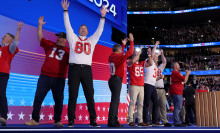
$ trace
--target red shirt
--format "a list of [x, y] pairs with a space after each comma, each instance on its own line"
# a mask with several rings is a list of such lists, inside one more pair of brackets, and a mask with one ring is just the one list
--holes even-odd
[[0, 71], [1, 73], [5, 73], [9, 74], [10, 69], [11, 65], [11, 62], [15, 55], [15, 54], [19, 52], [19, 50], [17, 47], [14, 53], [12, 54], [10, 53], [9, 48], [10, 45], [7, 46], [1, 47], [0, 48], [0, 64], [1, 62], [0, 67]]
[[[124, 53], [116, 54], [118, 53], [113, 53], [109, 56], [109, 60], [111, 75], [115, 75], [121, 77], [119, 78], [123, 78], [124, 74], [124, 65], [127, 60], [127, 58], [128, 58], [133, 54], [134, 48], [134, 42], [132, 41], [130, 41], [130, 47], [128, 51]], [[124, 45], [122, 45], [122, 52], [124, 49]]]
[[144, 67], [145, 61], [140, 61], [142, 62], [137, 62], [132, 65], [133, 66], [128, 67], [128, 69], [130, 77], [130, 85], [144, 86]]
[[196, 92], [210, 92], [207, 90], [197, 89]]
[[46, 56], [45, 59], [44, 63], [41, 69], [41, 73], [47, 76], [59, 78], [66, 78], [66, 74], [68, 69], [69, 51], [69, 48], [65, 46], [66, 47], [59, 46], [55, 43], [51, 41], [47, 40], [43, 38], [42, 37], [40, 44], [40, 46], [44, 48]]
[[178, 71], [172, 71], [171, 76], [171, 80], [170, 84], [171, 83], [169, 91], [170, 95], [182, 95], [183, 93], [184, 84], [183, 83], [185, 79], [185, 77]]

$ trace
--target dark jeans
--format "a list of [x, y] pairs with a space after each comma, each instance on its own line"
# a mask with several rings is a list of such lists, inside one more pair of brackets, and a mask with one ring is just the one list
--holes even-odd
[[179, 114], [182, 108], [183, 96], [181, 95], [171, 95], [173, 102], [174, 105], [173, 116], [174, 121], [173, 124], [176, 125], [181, 123], [180, 119]]
[[158, 99], [157, 92], [155, 86], [153, 86], [149, 84], [144, 84], [144, 99], [143, 114], [143, 122], [148, 123], [149, 121], [149, 117], [148, 115], [150, 102], [152, 101], [153, 106], [152, 107], [152, 123], [153, 123], [157, 122], [158, 118]]
[[109, 112], [108, 119], [108, 124], [111, 125], [118, 124], [118, 108], [120, 100], [120, 95], [122, 84], [122, 78], [121, 78], [117, 76], [111, 76], [108, 82], [110, 90], [112, 94], [111, 96], [111, 100]]
[[63, 106], [64, 92], [65, 82], [65, 78], [57, 78], [51, 77], [41, 74], [38, 80], [37, 89], [35, 95], [34, 103], [33, 106], [32, 119], [38, 122], [39, 122], [39, 115], [41, 107], [41, 105], [45, 97], [50, 89], [52, 90], [53, 98], [55, 102], [54, 114], [54, 118], [55, 122], [60, 122], [62, 113]]
[[92, 73], [91, 66], [88, 65], [74, 64], [71, 63], [69, 66], [68, 79], [69, 89], [69, 93], [68, 110], [68, 114], [69, 122], [74, 121], [76, 117], [75, 114], [77, 100], [79, 88], [80, 82], [81, 82], [86, 99], [89, 113], [90, 115], [90, 122], [94, 122], [96, 119], [96, 115], [94, 99], [94, 93], [93, 82], [93, 78]]
[[5, 73], [0, 73], [0, 111], [1, 117], [7, 120], [8, 105], [7, 104], [6, 90], [9, 77], [9, 74]]
[[195, 104], [191, 105], [185, 105], [186, 114], [185, 118], [185, 122], [188, 123], [189, 123], [189, 119], [190, 121], [189, 117], [191, 112], [191, 108], [192, 110], [194, 115], [196, 116], [195, 113]]

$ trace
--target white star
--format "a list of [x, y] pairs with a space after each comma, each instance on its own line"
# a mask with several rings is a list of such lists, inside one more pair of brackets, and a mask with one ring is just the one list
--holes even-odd
[[125, 118], [121, 117], [121, 121], [123, 121], [123, 119]]
[[40, 120], [44, 120], [44, 116], [45, 116], [43, 113], [43, 111], [40, 115]]
[[103, 111], [105, 111], [105, 109], [107, 108], [103, 107]]
[[41, 106], [41, 107], [45, 107], [45, 103], [43, 102]]
[[32, 114], [29, 114], [30, 120], [32, 120]]
[[124, 118], [126, 122], [127, 118], [127, 117]]
[[53, 115], [51, 113], [49, 116], [48, 114], [49, 120], [51, 120], [53, 119]]
[[123, 109], [121, 109], [121, 113], [123, 113]]
[[68, 121], [68, 115], [67, 114], [64, 116], [66, 121], [67, 119]]
[[109, 113], [109, 109], [108, 107], [108, 111]]
[[14, 105], [14, 101], [16, 101], [11, 98], [9, 101], [9, 105]]
[[86, 105], [86, 110], [88, 110], [88, 107]]
[[80, 116], [77, 117], [79, 117], [79, 121], [82, 121], [82, 117], [80, 113]]
[[88, 116], [86, 114], [85, 119], [85, 121], [88, 121]]
[[98, 111], [100, 111], [100, 107], [98, 105], [97, 110]]
[[79, 107], [79, 110], [82, 110], [83, 106], [81, 104]]
[[49, 108], [53, 108], [53, 103], [51, 101], [50, 106]]
[[102, 119], [103, 117], [103, 121], [105, 121], [105, 117], [103, 115]]
[[21, 102], [20, 100], [21, 104], [21, 106], [25, 106], [25, 104], [26, 100], [25, 102], [23, 98]]
[[97, 121], [100, 121], [100, 118], [98, 114]]
[[11, 113], [11, 110], [9, 114], [7, 114], [7, 120], [11, 119], [11, 121], [14, 114]]
[[127, 112], [126, 108], [125, 111], [124, 109], [125, 113]]
[[21, 114], [17, 114], [19, 115], [19, 120], [22, 120], [20, 119], [24, 120], [25, 113], [24, 115], [22, 111]]

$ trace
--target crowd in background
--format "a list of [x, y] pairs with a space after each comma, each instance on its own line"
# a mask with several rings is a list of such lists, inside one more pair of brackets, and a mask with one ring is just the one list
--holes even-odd
[[215, 42], [220, 41], [220, 23], [216, 23], [218, 22], [214, 23], [209, 23], [192, 25], [176, 26], [172, 26], [171, 28], [155, 29], [154, 32], [155, 37], [157, 40], [161, 40], [161, 44], [190, 44], [194, 43], [211, 42]]

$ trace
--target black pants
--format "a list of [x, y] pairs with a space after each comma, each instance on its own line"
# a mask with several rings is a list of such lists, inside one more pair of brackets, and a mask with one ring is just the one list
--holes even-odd
[[55, 122], [60, 122], [62, 113], [63, 106], [64, 92], [65, 82], [65, 78], [57, 78], [51, 77], [41, 74], [38, 80], [37, 89], [35, 95], [34, 103], [33, 106], [32, 119], [38, 122], [39, 122], [39, 115], [41, 108], [42, 103], [45, 97], [50, 89], [52, 90], [53, 98], [55, 102], [54, 113], [54, 118]]
[[9, 77], [9, 74], [5, 73], [0, 73], [0, 113], [1, 117], [7, 120], [8, 105], [7, 104], [6, 90]]
[[108, 119], [108, 124], [110, 124], [115, 125], [113, 124], [118, 123], [118, 108], [120, 100], [120, 95], [122, 84], [122, 78], [121, 78], [117, 76], [111, 76], [108, 82], [110, 90], [112, 94], [111, 96], [111, 100], [109, 112]]
[[185, 123], [189, 123], [190, 118], [189, 120], [189, 115], [191, 112], [191, 108], [193, 112], [196, 117], [195, 112], [195, 104], [191, 104], [193, 105], [185, 105], [186, 116], [185, 117]]
[[157, 122], [158, 118], [158, 99], [157, 92], [155, 86], [153, 86], [149, 84], [144, 84], [144, 99], [143, 114], [143, 122], [147, 123], [149, 122], [149, 118], [148, 114], [149, 110], [149, 105], [152, 100], [153, 107], [152, 105], [152, 123], [153, 123]]
[[68, 111], [68, 114], [69, 122], [74, 121], [76, 117], [75, 114], [77, 100], [79, 88], [80, 82], [81, 82], [86, 99], [89, 113], [90, 115], [90, 122], [94, 122], [96, 119], [96, 115], [94, 99], [94, 93], [93, 82], [93, 78], [92, 73], [91, 66], [87, 65], [75, 64], [70, 64], [69, 67], [68, 77], [69, 91]]

